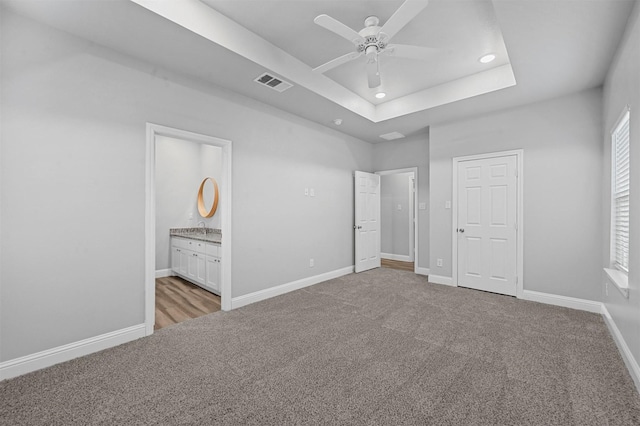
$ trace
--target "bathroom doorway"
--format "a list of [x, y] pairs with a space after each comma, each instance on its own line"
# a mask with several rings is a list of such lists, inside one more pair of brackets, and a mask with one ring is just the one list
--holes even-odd
[[[203, 271], [214, 266], [219, 279], [218, 288], [220, 307], [224, 310], [231, 310], [231, 141], [154, 124], [147, 122], [146, 198], [145, 261], [145, 326], [147, 335], [152, 334], [156, 323], [156, 278], [170, 281], [161, 285], [169, 285], [200, 298], [198, 286], [180, 277], [174, 277], [175, 265], [171, 264], [173, 258], [169, 235], [170, 224], [179, 223], [179, 230], [202, 229], [202, 233], [217, 232], [221, 240], [210, 248], [215, 249], [215, 263], [209, 263], [208, 243], [206, 264], [202, 264]], [[213, 177], [218, 186], [218, 208], [212, 217], [198, 215], [195, 196], [198, 192], [197, 182]], [[186, 198], [178, 207], [165, 208], [170, 196]], [[171, 179], [183, 181], [183, 186], [192, 180], [188, 190], [175, 190], [176, 186], [171, 184]], [[175, 317], [189, 318], [186, 305], [182, 311], [174, 309]], [[169, 189], [173, 194], [158, 193], [158, 186]], [[168, 303], [172, 302], [161, 294], [159, 302]], [[167, 324], [171, 320], [164, 316], [159, 323]], [[186, 169], [190, 171], [176, 174], [174, 169]], [[191, 167], [185, 167], [179, 164], [188, 161]], [[205, 284], [209, 285], [209, 277], [207, 273]], [[206, 313], [194, 312], [195, 317]], [[193, 256], [199, 256], [195, 248]], [[167, 230], [158, 231], [159, 227]]]
[[381, 259], [381, 266], [412, 271], [416, 273], [417, 245], [417, 231], [418, 227], [417, 220], [417, 168], [408, 168], [375, 172], [381, 177], [380, 190]]

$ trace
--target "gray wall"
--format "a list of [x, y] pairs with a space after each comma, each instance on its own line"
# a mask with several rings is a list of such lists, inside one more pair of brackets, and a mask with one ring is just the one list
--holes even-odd
[[430, 238], [429, 215], [429, 133], [423, 133], [403, 139], [373, 144], [373, 160], [374, 170], [381, 171], [414, 167], [418, 168], [417, 186], [418, 192], [418, 203], [424, 203], [427, 208], [423, 210], [418, 210], [417, 222], [418, 230], [418, 250], [417, 267], [429, 269], [429, 242]]
[[398, 174], [384, 175], [381, 176], [380, 194], [381, 198], [381, 253], [388, 254], [406, 256], [410, 256], [410, 233], [414, 231], [409, 229], [410, 221], [412, 216], [410, 202], [410, 180], [414, 173], [396, 173]]
[[[0, 79], [2, 118], [1, 222], [0, 297], [2, 347], [0, 360], [4, 361], [138, 324], [144, 323], [145, 122], [149, 122], [233, 140], [233, 239], [232, 268], [234, 297], [353, 265], [353, 170], [372, 171], [372, 145], [239, 96], [177, 75], [15, 15], [5, 10], [2, 14]], [[315, 187], [316, 197], [304, 197], [304, 187]], [[315, 259], [315, 268], [309, 268], [310, 257]]]
[[[636, 362], [640, 363], [640, 228], [640, 157], [640, 81], [640, 3], [636, 2], [634, 9], [629, 19], [625, 35], [607, 77], [604, 87], [604, 120], [603, 145], [604, 155], [602, 163], [604, 171], [602, 205], [603, 222], [602, 229], [602, 267], [608, 267], [610, 240], [609, 236], [611, 183], [611, 147], [610, 132], [625, 106], [631, 106], [630, 123], [631, 182], [630, 205], [631, 222], [630, 231], [630, 246], [629, 299], [624, 299], [614, 286], [609, 286], [608, 296], [603, 292], [602, 297], [608, 310], [630, 349]], [[605, 282], [605, 276], [598, 275]]]
[[[569, 96], [512, 109], [458, 122], [430, 127], [431, 274], [451, 277], [452, 236], [452, 209], [445, 209], [445, 201], [452, 201], [452, 157], [524, 148], [524, 289], [596, 301], [600, 301], [601, 271], [601, 233], [596, 231], [601, 229], [602, 145], [601, 89], [596, 89]], [[443, 267], [436, 267], [436, 258], [443, 258]]]
[[159, 136], [156, 141], [156, 270], [170, 269], [170, 246], [169, 229], [181, 227], [196, 227], [201, 220], [208, 228], [220, 228], [222, 207], [221, 201], [213, 218], [204, 218], [199, 215], [197, 204], [197, 196], [199, 187], [203, 179], [207, 177], [213, 177], [220, 184], [222, 165], [222, 148], [214, 146]]

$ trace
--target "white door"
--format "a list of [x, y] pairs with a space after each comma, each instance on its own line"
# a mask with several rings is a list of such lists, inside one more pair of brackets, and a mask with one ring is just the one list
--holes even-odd
[[356, 171], [354, 176], [355, 188], [355, 273], [379, 267], [380, 265], [380, 175]]
[[458, 274], [458, 286], [515, 296], [517, 284], [516, 278], [517, 266], [516, 224], [517, 212], [517, 160], [515, 155], [458, 162], [458, 216], [457, 220]]
[[415, 262], [415, 229], [416, 224], [415, 213], [415, 190], [416, 192], [415, 183], [415, 173], [413, 173], [409, 180], [409, 216], [410, 220], [409, 233], [409, 262]]

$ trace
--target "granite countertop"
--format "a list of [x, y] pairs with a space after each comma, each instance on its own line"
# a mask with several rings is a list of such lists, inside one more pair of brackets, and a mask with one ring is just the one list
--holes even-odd
[[197, 227], [199, 228], [170, 228], [170, 236], [174, 236], [208, 242], [216, 244], [221, 244], [222, 235], [221, 234], [221, 229], [205, 228]]

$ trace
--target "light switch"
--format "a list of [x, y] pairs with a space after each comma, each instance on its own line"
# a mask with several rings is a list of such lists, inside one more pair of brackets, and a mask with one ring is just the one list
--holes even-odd
[[400, 204], [397, 205], [397, 210], [402, 210], [402, 205]]
[[310, 195], [311, 197], [315, 197], [315, 190], [312, 188], [310, 188]]
[[445, 209], [450, 209], [451, 207], [451, 201], [445, 201]]
[[309, 188], [305, 188], [304, 193], [305, 196], [308, 196], [309, 194]]
[[419, 210], [426, 210], [426, 203], [419, 203]]

